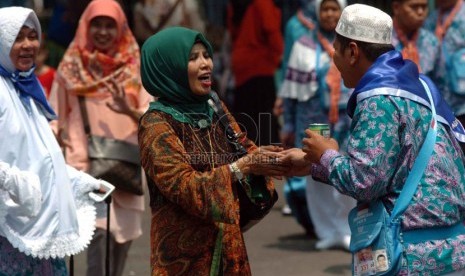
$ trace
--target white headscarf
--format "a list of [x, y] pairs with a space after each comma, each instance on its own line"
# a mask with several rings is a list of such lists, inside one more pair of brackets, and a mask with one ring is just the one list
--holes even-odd
[[[322, 2], [326, 0], [316, 0], [315, 3], [316, 15], [319, 22], [320, 18], [320, 14], [319, 14]], [[337, 0], [338, 3], [340, 7], [341, 11], [347, 6], [347, 1], [345, 0]]]
[[25, 25], [36, 30], [40, 41], [41, 35], [41, 27], [38, 19], [36, 15], [33, 10], [27, 8], [19, 7], [5, 7], [7, 8], [0, 8], [0, 63], [7, 71], [11, 73], [15, 71], [15, 67], [10, 59], [10, 55], [11, 49], [20, 30]]

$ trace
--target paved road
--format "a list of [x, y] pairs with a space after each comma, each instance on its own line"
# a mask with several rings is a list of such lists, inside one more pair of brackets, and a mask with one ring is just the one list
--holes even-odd
[[[293, 217], [282, 216], [280, 210], [284, 203], [282, 194], [274, 208], [266, 218], [253, 228], [244, 234], [248, 251], [253, 276], [300, 276], [309, 275], [313, 276], [328, 275], [351, 275], [350, 268], [350, 254], [339, 250], [317, 251], [314, 248], [315, 241], [305, 236], [303, 229], [298, 225]], [[144, 235], [133, 243], [128, 258], [125, 269], [124, 276], [143, 275], [150, 275], [150, 267], [149, 263], [150, 253], [149, 238], [150, 212], [147, 207], [145, 219], [143, 223]], [[75, 275], [85, 275], [85, 253], [75, 256]], [[282, 191], [282, 183], [277, 183], [278, 192]]]

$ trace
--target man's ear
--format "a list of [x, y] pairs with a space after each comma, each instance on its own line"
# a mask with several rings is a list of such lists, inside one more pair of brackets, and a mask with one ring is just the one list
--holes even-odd
[[359, 60], [360, 54], [360, 50], [356, 42], [350, 42], [349, 45], [349, 52], [350, 58], [349, 62], [351, 66], [354, 66], [357, 62]]

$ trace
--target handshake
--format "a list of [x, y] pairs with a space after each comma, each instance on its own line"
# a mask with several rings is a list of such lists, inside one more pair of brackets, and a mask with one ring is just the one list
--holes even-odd
[[319, 164], [321, 156], [328, 150], [339, 150], [338, 142], [331, 138], [326, 138], [315, 131], [309, 130], [305, 130], [307, 137], [302, 140], [303, 148], [297, 148], [285, 149], [281, 147], [272, 145], [259, 147], [257, 150], [240, 158], [236, 163], [242, 173], [247, 174], [265, 175], [279, 178], [283, 176], [289, 177], [294, 176], [305, 176], [311, 174], [311, 163]]

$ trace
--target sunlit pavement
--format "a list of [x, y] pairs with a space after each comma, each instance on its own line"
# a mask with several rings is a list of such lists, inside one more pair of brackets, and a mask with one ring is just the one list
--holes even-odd
[[[257, 225], [244, 234], [253, 276], [268, 276], [339, 275], [351, 275], [350, 266], [350, 253], [339, 250], [318, 251], [314, 249], [315, 240], [306, 236], [302, 227], [300, 227], [292, 216], [285, 216], [281, 215], [281, 209], [284, 204], [284, 198], [282, 194], [282, 182], [277, 182], [277, 188], [280, 198], [268, 216]], [[150, 275], [150, 240], [149, 236], [150, 222], [150, 211], [147, 207], [143, 223], [143, 236], [133, 242], [125, 267], [124, 276], [141, 275]], [[85, 252], [75, 257], [75, 266], [74, 275], [85, 275], [86, 263]], [[148, 196], [146, 202], [148, 203]]]

